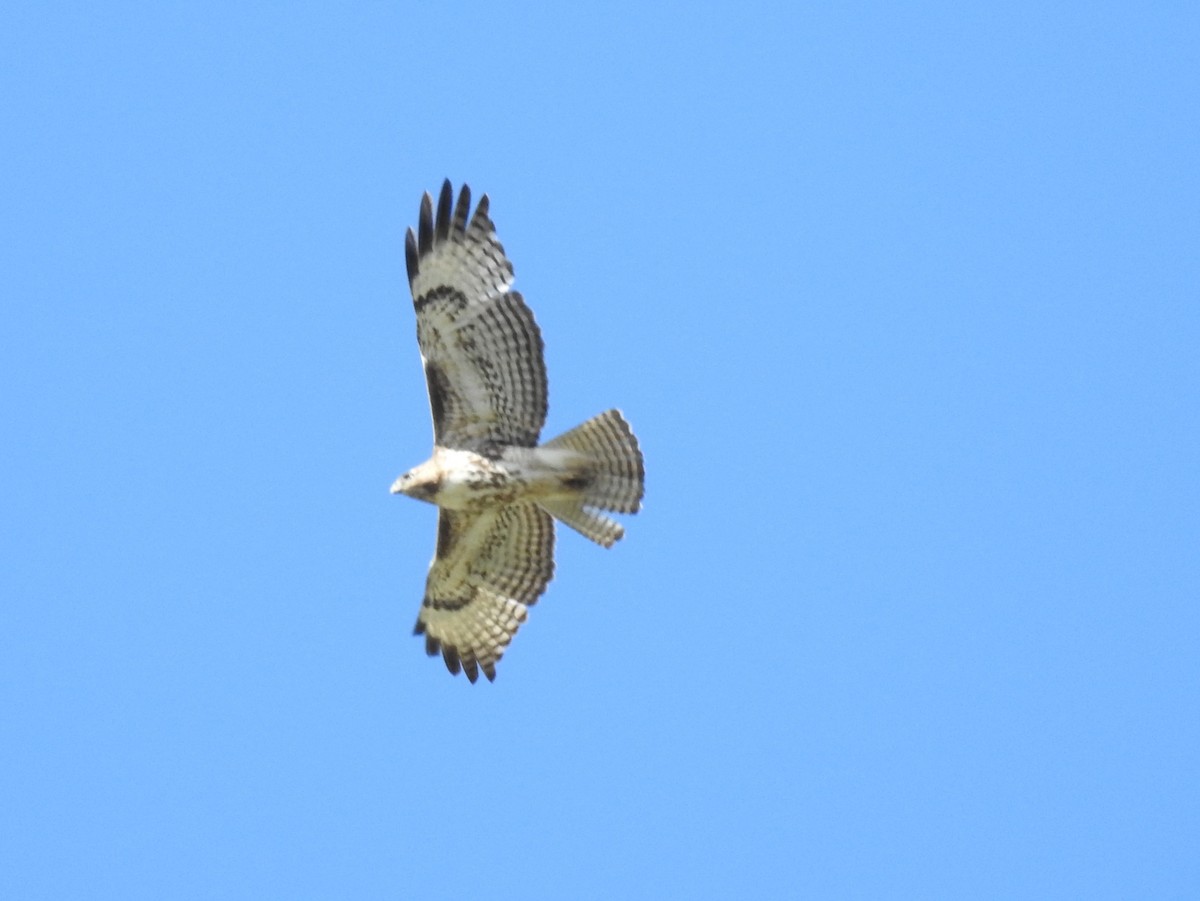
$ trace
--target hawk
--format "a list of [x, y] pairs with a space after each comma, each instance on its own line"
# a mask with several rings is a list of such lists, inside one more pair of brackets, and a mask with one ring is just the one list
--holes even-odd
[[540, 330], [522, 296], [511, 288], [515, 275], [488, 215], [489, 199], [484, 194], [471, 214], [470, 190], [464, 184], [456, 200], [448, 179], [442, 186], [435, 217], [429, 193], [421, 201], [417, 233], [407, 230], [406, 260], [433, 423], [433, 456], [397, 478], [390, 491], [435, 504], [439, 509], [437, 541], [414, 634], [424, 635], [427, 654], [442, 656], [450, 673], [464, 672], [473, 684], [481, 671], [493, 681], [497, 662], [554, 574], [555, 518], [597, 543], [609, 548], [623, 536], [623, 526], [598, 511], [637, 513], [644, 493], [644, 463], [635, 435], [618, 410], [608, 410], [544, 444], [538, 442], [547, 411], [547, 381]]

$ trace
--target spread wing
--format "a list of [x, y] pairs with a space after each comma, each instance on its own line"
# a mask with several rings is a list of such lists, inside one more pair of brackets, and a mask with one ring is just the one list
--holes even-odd
[[554, 531], [551, 516], [531, 502], [475, 513], [440, 510], [436, 554], [429, 571], [425, 595], [413, 634], [426, 636], [426, 652], [431, 656], [441, 653], [450, 672], [465, 671], [470, 682], [476, 682], [480, 668], [489, 680], [495, 679], [495, 666], [526, 616], [528, 607], [536, 602], [553, 576]]
[[488, 215], [488, 198], [484, 194], [468, 222], [470, 191], [464, 184], [452, 211], [453, 193], [448, 179], [441, 190], [435, 221], [430, 195], [423, 196], [416, 236], [410, 228], [406, 238], [407, 271], [416, 312], [418, 341], [426, 374], [436, 444], [497, 456], [503, 446], [536, 446], [547, 411], [547, 386], [541, 332], [519, 293], [509, 290], [515, 276]]

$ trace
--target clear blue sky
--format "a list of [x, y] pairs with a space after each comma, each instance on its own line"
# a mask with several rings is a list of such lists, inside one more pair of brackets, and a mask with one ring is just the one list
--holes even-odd
[[[1194, 3], [810, 4], [749, 2], [694, 4], [9, 4], [0, 27], [0, 430], [0, 896], [7, 898], [1162, 898], [1200, 895], [1200, 15]], [[557, 576], [488, 685], [452, 678], [410, 635], [435, 537], [434, 510], [387, 492], [394, 477], [429, 454], [431, 435], [402, 252], [422, 194], [448, 177], [491, 195], [495, 222], [546, 337], [553, 435], [610, 406], [621, 406], [641, 437], [649, 468], [646, 506], [611, 552], [560, 529]]]

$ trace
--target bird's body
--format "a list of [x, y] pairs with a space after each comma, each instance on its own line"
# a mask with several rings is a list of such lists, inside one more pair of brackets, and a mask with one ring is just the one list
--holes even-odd
[[638, 512], [644, 491], [644, 465], [636, 437], [618, 410], [608, 410], [541, 446], [538, 441], [547, 410], [547, 386], [541, 332], [519, 293], [510, 290], [514, 274], [488, 216], [488, 198], [484, 195], [470, 219], [470, 192], [464, 185], [455, 204], [449, 181], [443, 184], [435, 219], [430, 195], [423, 197], [417, 233], [407, 232], [406, 258], [434, 427], [433, 456], [395, 480], [391, 490], [439, 506], [438, 543], [414, 633], [425, 635], [428, 654], [441, 653], [451, 673], [464, 671], [473, 683], [481, 669], [490, 681], [508, 643], [553, 576], [554, 517], [607, 548], [624, 535], [622, 526], [597, 511]]
[[472, 451], [438, 447], [431, 458], [403, 475], [395, 482], [391, 491], [430, 502], [444, 509], [469, 512], [477, 512], [499, 505], [517, 502], [566, 500], [576, 495], [588, 480], [589, 461], [582, 454], [556, 448], [505, 448], [497, 458], [491, 458]]

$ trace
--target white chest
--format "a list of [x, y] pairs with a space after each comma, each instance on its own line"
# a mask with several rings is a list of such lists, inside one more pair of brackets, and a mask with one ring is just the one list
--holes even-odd
[[448, 509], [471, 510], [511, 502], [521, 494], [526, 482], [505, 463], [492, 460], [471, 451], [447, 449], [438, 449], [435, 458], [441, 476], [435, 498], [437, 504]]

